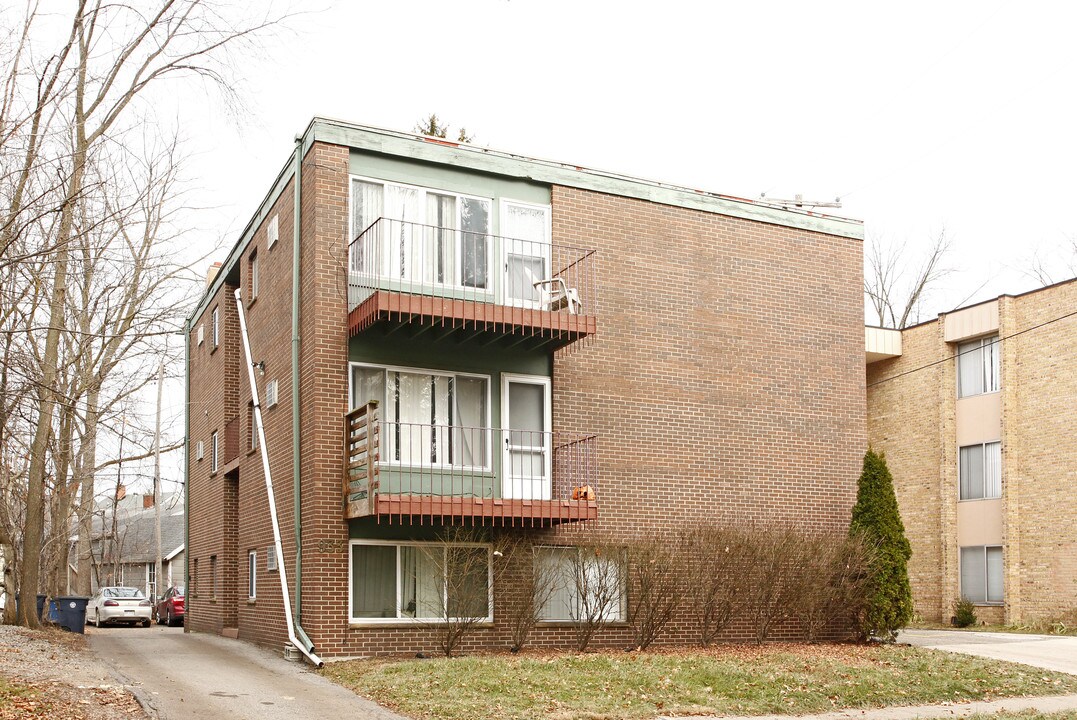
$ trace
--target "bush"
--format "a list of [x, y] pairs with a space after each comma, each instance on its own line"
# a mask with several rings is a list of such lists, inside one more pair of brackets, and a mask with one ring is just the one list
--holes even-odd
[[798, 589], [794, 596], [795, 609], [803, 632], [809, 642], [817, 642], [828, 631], [848, 635], [863, 614], [869, 589], [869, 568], [874, 556], [859, 536], [844, 538], [827, 533], [804, 536], [796, 551], [799, 556], [797, 562], [801, 572]]
[[700, 525], [686, 532], [681, 541], [685, 578], [686, 603], [697, 640], [701, 646], [708, 647], [727, 626], [742, 613], [748, 574], [748, 561], [751, 545], [747, 534], [743, 530], [710, 525]]
[[864, 458], [862, 474], [859, 479], [857, 501], [853, 509], [849, 537], [857, 537], [875, 552], [869, 573], [867, 602], [861, 621], [861, 633], [865, 638], [876, 637], [889, 641], [894, 641], [898, 630], [907, 625], [912, 616], [912, 601], [907, 566], [911, 551], [900, 516], [890, 472], [883, 456], [869, 449]]
[[968, 627], [976, 624], [977, 620], [974, 603], [966, 598], [962, 597], [955, 601], [953, 607], [954, 610], [953, 625], [960, 628]]
[[684, 598], [684, 557], [680, 548], [668, 538], [652, 536], [644, 538], [636, 538], [628, 544], [625, 552], [629, 585], [626, 619], [632, 631], [634, 647], [641, 650], [646, 649], [655, 641], [681, 606]]

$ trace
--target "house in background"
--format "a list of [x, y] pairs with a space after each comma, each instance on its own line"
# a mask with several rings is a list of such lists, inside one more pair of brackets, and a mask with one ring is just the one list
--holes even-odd
[[[431, 621], [460, 603], [437, 595], [442, 582], [429, 545], [446, 526], [485, 527], [488, 538], [467, 551], [484, 569], [473, 574], [482, 622], [469, 637], [467, 649], [509, 647], [507, 613], [532, 562], [494, 574], [494, 543], [504, 534], [527, 533], [542, 546], [542, 562], [561, 563], [587, 528], [616, 537], [671, 534], [693, 523], [775, 521], [842, 533], [847, 527], [865, 444], [862, 306], [862, 225], [856, 222], [404, 133], [315, 118], [225, 259], [209, 277], [206, 292], [188, 322], [188, 628], [277, 645], [287, 640], [283, 602], [293, 603], [296, 625], [324, 657], [429, 650], [437, 643]], [[274, 542], [235, 295], [241, 296], [260, 401], [289, 583], [285, 600], [272, 565]], [[532, 642], [549, 646], [571, 645], [571, 587], [546, 606]], [[624, 646], [631, 635], [615, 611], [594, 644]], [[685, 623], [677, 620], [672, 637], [687, 638]]]
[[[159, 582], [156, 576], [156, 545], [154, 499], [152, 494], [125, 493], [115, 504], [111, 499], [99, 502], [93, 520], [91, 593], [104, 586], [124, 586], [140, 588], [151, 599], [173, 584], [182, 585], [184, 576], [185, 528], [183, 493], [166, 493], [161, 496], [161, 549], [162, 577]], [[69, 568], [69, 586], [74, 586], [74, 562]]]
[[1029, 620], [1057, 618], [1077, 607], [1077, 462], [1077, 322], [1077, 278], [1020, 295], [1008, 295], [940, 315], [938, 319], [899, 331], [867, 328], [867, 385], [868, 437], [872, 446], [886, 454], [913, 554], [909, 567], [916, 611], [926, 619], [945, 622], [953, 615], [953, 602], [963, 595], [978, 605], [977, 618], [990, 622], [1018, 623]]

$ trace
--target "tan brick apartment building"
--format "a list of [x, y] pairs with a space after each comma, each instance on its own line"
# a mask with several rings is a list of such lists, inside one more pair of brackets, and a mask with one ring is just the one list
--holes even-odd
[[867, 400], [869, 441], [875, 449], [884, 451], [892, 471], [904, 523], [913, 549], [910, 573], [916, 611], [930, 621], [948, 621], [955, 601], [961, 594], [976, 602], [978, 619], [1006, 623], [1055, 618], [1077, 606], [1077, 450], [1077, 317], [1066, 317], [1077, 311], [1077, 279], [1016, 296], [1009, 295], [948, 313], [900, 332], [868, 328]]
[[[548, 548], [552, 563], [584, 526], [621, 534], [670, 532], [695, 522], [773, 520], [842, 531], [847, 525], [866, 439], [862, 320], [862, 226], [858, 223], [397, 132], [315, 118], [210, 284], [188, 327], [189, 628], [275, 644], [287, 641], [282, 596], [271, 565], [273, 538], [233, 292], [241, 290], [259, 391], [295, 618], [323, 657], [432, 649], [428, 604], [436, 581], [420, 552], [444, 525], [477, 525], [498, 533], [533, 533]], [[511, 579], [488, 589], [487, 621], [473, 634], [472, 647], [504, 648], [510, 644], [500, 610], [514, 597]], [[573, 597], [557, 596], [545, 610], [536, 643], [565, 644]], [[613, 617], [599, 644], [624, 643], [627, 630]], [[491, 545], [475, 549], [497, 563]]]

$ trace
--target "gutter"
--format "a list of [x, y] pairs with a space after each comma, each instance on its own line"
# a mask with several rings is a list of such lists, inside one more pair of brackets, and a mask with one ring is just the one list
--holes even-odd
[[295, 137], [295, 165], [293, 173], [293, 227], [292, 324], [291, 353], [292, 377], [293, 501], [295, 555], [295, 628], [308, 646], [314, 647], [300, 625], [301, 620], [302, 554], [301, 487], [300, 404], [299, 336], [301, 208], [301, 179], [303, 148], [303, 135]]
[[237, 289], [234, 293], [237, 304], [241, 338], [247, 363], [248, 377], [252, 395], [254, 421], [257, 431], [271, 519], [274, 535], [274, 547], [281, 588], [288, 638], [291, 643], [317, 667], [322, 667], [324, 663], [314, 652], [314, 648], [304, 632], [303, 637], [305, 642], [297, 637], [296, 630], [302, 631], [296, 624], [294, 627], [283, 554], [279, 523], [276, 510], [276, 506], [260, 404], [254, 372], [255, 365], [252, 360], [244, 313], [241, 289]]
[[[189, 506], [190, 486], [189, 482], [190, 412], [190, 349], [191, 317], [186, 319], [184, 336], [185, 340], [185, 409], [184, 418], [185, 422], [184, 435], [184, 548], [189, 542]], [[183, 575], [185, 592], [190, 587], [189, 578], [189, 553], [184, 552], [184, 571]], [[185, 623], [184, 632], [188, 631]]]

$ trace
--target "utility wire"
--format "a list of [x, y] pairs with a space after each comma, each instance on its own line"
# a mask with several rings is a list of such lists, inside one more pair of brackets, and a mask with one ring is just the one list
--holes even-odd
[[[867, 387], [874, 387], [943, 363], [948, 362], [968, 353], [979, 351], [982, 346], [953, 354], [945, 358], [938, 360], [868, 384]], [[1004, 337], [997, 338], [988, 345], [994, 345], [1018, 336], [1077, 315], [1077, 310], [1030, 327], [1013, 333]]]

